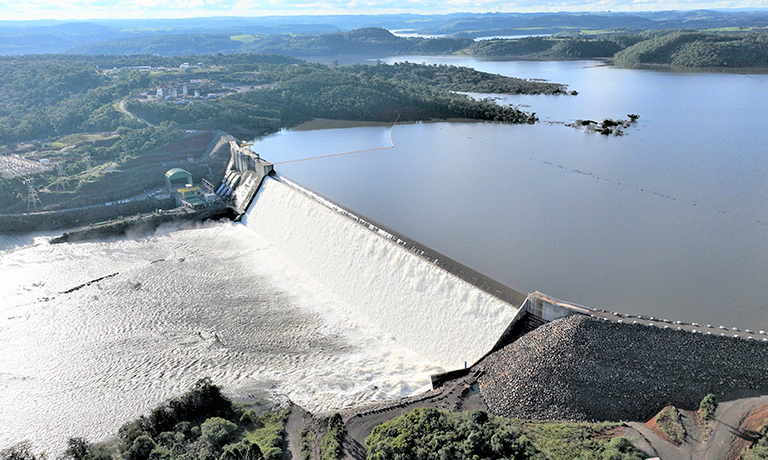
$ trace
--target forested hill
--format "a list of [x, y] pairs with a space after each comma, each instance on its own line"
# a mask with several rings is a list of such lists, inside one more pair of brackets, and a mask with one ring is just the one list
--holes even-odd
[[[595, 31], [624, 30], [630, 31], [675, 29], [702, 30], [746, 30], [768, 26], [768, 10], [738, 11], [687, 10], [672, 11], [620, 13], [611, 12], [541, 13], [457, 13], [438, 15], [395, 14], [385, 15], [347, 15], [189, 18], [181, 19], [120, 19], [81, 21], [5, 21], [0, 19], [0, 55], [75, 53], [113, 53], [130, 54], [145, 53], [169, 55], [198, 54], [213, 52], [247, 52], [276, 53], [297, 55], [305, 44], [318, 51], [338, 52], [337, 43], [343, 40], [339, 35], [356, 29], [379, 28], [449, 38], [466, 38], [539, 35], [563, 33], [591, 33]], [[302, 37], [329, 34], [329, 36], [311, 43]], [[85, 47], [99, 43], [99, 50]], [[422, 46], [413, 41], [409, 46]], [[356, 45], [342, 52], [355, 50]], [[433, 49], [420, 52], [439, 52]]]
[[374, 65], [369, 69], [312, 63], [285, 56], [248, 54], [218, 54], [177, 57], [127, 56], [35, 55], [0, 57], [0, 208], [6, 213], [22, 213], [27, 207], [28, 190], [22, 181], [34, 180], [45, 210], [89, 204], [100, 198], [110, 200], [139, 193], [149, 186], [144, 164], [148, 162], [160, 169], [173, 145], [191, 137], [223, 131], [249, 139], [315, 118], [384, 122], [463, 118], [513, 123], [535, 123], [535, 115], [488, 100], [477, 100], [451, 91], [456, 88], [471, 92], [565, 94], [565, 85], [501, 77], [452, 66], [429, 66], [421, 64]]
[[125, 38], [81, 45], [65, 50], [69, 53], [83, 55], [144, 55], [179, 56], [199, 54], [238, 53], [242, 47], [240, 42], [231, 39], [229, 35], [215, 34], [180, 34], [178, 35], [148, 36]]
[[460, 53], [480, 57], [501, 58], [578, 59], [612, 59], [618, 64], [632, 66], [647, 64], [663, 65], [685, 68], [743, 68], [768, 66], [768, 31], [736, 32], [715, 32], [663, 30], [638, 32], [612, 31], [567, 36], [533, 37], [512, 40], [494, 39], [475, 42]]
[[516, 94], [566, 94], [566, 86], [562, 84], [509, 77], [481, 72], [471, 68], [442, 65], [424, 65], [406, 62], [383, 66], [380, 62], [375, 65], [351, 65], [336, 68], [344, 72], [378, 77], [396, 81], [402, 81], [414, 84], [427, 84], [437, 88], [454, 92], [470, 92]]
[[[238, 54], [219, 54], [174, 58], [151, 56], [103, 56], [37, 55], [0, 57], [0, 144], [66, 135], [74, 132], [107, 131], [136, 124], [115, 109], [116, 103], [127, 96], [143, 93], [143, 99], [129, 99], [127, 104], [154, 123], [171, 120], [182, 124], [203, 123], [226, 131], [233, 125], [242, 125], [255, 131], [272, 130], [314, 117], [341, 118], [352, 120], [394, 120], [399, 111], [402, 120], [453, 117], [462, 117], [520, 122], [528, 122], [530, 117], [518, 111], [454, 94], [449, 91], [556, 94], [566, 92], [563, 85], [508, 78], [452, 66], [398, 65], [376, 65], [367, 73], [361, 67], [329, 66], [276, 55]], [[195, 87], [200, 96], [168, 101], [155, 97], [156, 89], [164, 87], [177, 87], [180, 96], [182, 86]]]
[[126, 38], [84, 45], [72, 48], [68, 52], [76, 54], [98, 55], [103, 54], [150, 54], [168, 56], [179, 56], [189, 54], [212, 53], [242, 53], [277, 54], [298, 57], [375, 56], [406, 54], [445, 54], [455, 52], [471, 45], [472, 40], [465, 38], [441, 38], [429, 39], [414, 37], [398, 37], [383, 28], [363, 28], [344, 33], [340, 32], [321, 34], [284, 34], [276, 35], [246, 34], [227, 35], [215, 34], [190, 34]]
[[630, 65], [651, 64], [671, 65], [681, 67], [714, 67], [737, 68], [760, 67], [768, 66], [768, 34], [741, 34], [737, 35], [723, 34], [711, 34], [696, 32], [682, 31], [663, 35], [639, 42], [617, 53], [614, 58], [617, 63]]
[[347, 57], [376, 57], [392, 55], [443, 55], [456, 54], [503, 59], [525, 58], [544, 59], [613, 59], [622, 65], [658, 64], [682, 67], [768, 67], [768, 30], [761, 28], [741, 30], [696, 31], [675, 29], [636, 31], [622, 29], [585, 32], [572, 31], [551, 36], [539, 36], [514, 39], [489, 39], [476, 41], [465, 38], [435, 38], [399, 37], [382, 28], [363, 28], [344, 33], [340, 32], [314, 35], [173, 35], [124, 39], [80, 46], [72, 50], [87, 55], [111, 55], [144, 54], [170, 56], [194, 54], [196, 49], [210, 54], [244, 52], [310, 58], [323, 58], [327, 61]]

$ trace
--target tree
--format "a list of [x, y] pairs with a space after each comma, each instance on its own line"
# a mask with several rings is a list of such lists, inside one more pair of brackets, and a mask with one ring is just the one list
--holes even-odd
[[343, 442], [347, 432], [346, 427], [340, 414], [335, 412], [330, 418], [327, 425], [328, 431], [321, 441], [321, 456], [323, 460], [338, 460], [342, 457], [343, 451]]
[[497, 459], [507, 459], [522, 460], [537, 458], [542, 458], [542, 454], [530, 440], [522, 434], [521, 427], [513, 423], [491, 416], [487, 412], [479, 411], [461, 414], [452, 414], [429, 408], [415, 410], [374, 428], [365, 442], [368, 449], [368, 459], [389, 460], [412, 458], [464, 460], [481, 458], [490, 460]]
[[37, 457], [32, 452], [32, 446], [30, 441], [23, 441], [0, 451], [0, 460], [37, 460]]
[[716, 410], [718, 406], [717, 400], [714, 394], [709, 394], [704, 397], [700, 403], [699, 412], [700, 418], [704, 421], [708, 421], [714, 419]]
[[239, 429], [236, 424], [220, 417], [213, 417], [206, 420], [201, 426], [201, 439], [210, 444], [213, 448], [218, 449], [232, 441]]
[[156, 445], [155, 441], [149, 435], [141, 435], [135, 439], [131, 447], [126, 454], [127, 460], [148, 460], [153, 450], [155, 449]]
[[68, 446], [65, 452], [66, 456], [75, 460], [82, 460], [86, 458], [90, 451], [90, 445], [87, 440], [81, 437], [73, 437], [68, 440], [67, 444]]
[[227, 445], [218, 460], [263, 460], [264, 457], [258, 445], [247, 440], [240, 443]]

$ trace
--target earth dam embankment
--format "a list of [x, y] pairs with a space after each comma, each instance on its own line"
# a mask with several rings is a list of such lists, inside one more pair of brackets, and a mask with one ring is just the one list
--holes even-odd
[[710, 392], [725, 400], [743, 395], [768, 394], [768, 342], [675, 330], [639, 324], [621, 324], [576, 314], [544, 325], [490, 355], [476, 366], [482, 395], [491, 413], [512, 418], [551, 420], [648, 420], [667, 404], [696, 411], [702, 398]]

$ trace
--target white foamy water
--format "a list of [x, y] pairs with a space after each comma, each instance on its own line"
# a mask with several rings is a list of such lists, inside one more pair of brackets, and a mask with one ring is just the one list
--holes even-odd
[[[289, 263], [263, 238], [240, 224], [216, 224], [194, 229], [160, 231], [154, 237], [103, 242], [50, 245], [42, 238], [3, 242], [0, 257], [0, 417], [0, 449], [25, 438], [32, 441], [36, 450], [57, 453], [70, 436], [84, 436], [93, 441], [114, 435], [121, 424], [148, 411], [160, 402], [187, 391], [198, 378], [209, 376], [234, 398], [266, 392], [287, 397], [313, 411], [335, 410], [361, 403], [413, 395], [429, 388], [429, 375], [442, 369], [430, 359], [402, 345], [371, 322], [345, 312], [352, 311], [336, 294]], [[103, 279], [69, 293], [62, 293], [99, 278]]]
[[31, 440], [38, 451], [61, 452], [68, 437], [83, 436], [93, 441], [112, 436], [122, 424], [152, 409], [158, 404], [189, 389], [198, 378], [209, 376], [231, 396], [246, 399], [254, 393], [287, 397], [311, 411], [326, 411], [417, 394], [430, 388], [429, 374], [471, 363], [488, 351], [507, 327], [517, 310], [448, 274], [284, 184], [270, 179], [259, 194], [247, 218], [247, 224], [208, 224], [189, 230], [161, 229], [150, 237], [108, 241], [50, 245], [44, 237], [7, 238], [0, 243], [0, 357], [0, 449], [20, 440]]
[[279, 250], [342, 300], [336, 304], [346, 308], [340, 315], [361, 322], [367, 320], [390, 336], [392, 341], [424, 355], [448, 368], [458, 368], [475, 362], [491, 349], [513, 319], [517, 309], [464, 282], [389, 241], [373, 235], [370, 231], [321, 204], [308, 198], [287, 185], [268, 178], [254, 200], [247, 217], [247, 226], [270, 241]]

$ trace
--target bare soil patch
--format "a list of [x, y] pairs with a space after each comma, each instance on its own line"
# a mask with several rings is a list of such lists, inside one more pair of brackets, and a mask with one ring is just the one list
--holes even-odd
[[739, 460], [744, 454], [752, 445], [753, 441], [749, 440], [749, 434], [757, 434], [765, 425], [765, 421], [768, 416], [768, 404], [753, 408], [739, 426], [739, 432], [748, 436], [739, 436], [734, 442], [728, 455], [728, 460]]

